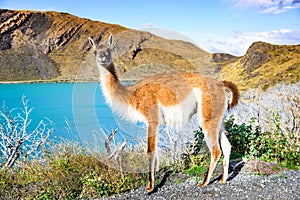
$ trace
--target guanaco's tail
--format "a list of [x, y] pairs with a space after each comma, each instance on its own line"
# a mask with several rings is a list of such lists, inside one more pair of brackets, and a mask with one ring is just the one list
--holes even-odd
[[237, 87], [234, 83], [227, 81], [223, 81], [224, 87], [230, 91], [232, 95], [231, 102], [229, 105], [229, 108], [233, 108], [238, 102], [240, 96], [239, 91]]

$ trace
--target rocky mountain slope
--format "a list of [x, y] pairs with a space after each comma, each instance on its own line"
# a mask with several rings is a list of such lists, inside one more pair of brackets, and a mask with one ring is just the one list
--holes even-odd
[[210, 54], [199, 48], [189, 43], [181, 41], [174, 41], [161, 38], [146, 32], [131, 30], [118, 25], [104, 23], [87, 19], [77, 17], [66, 13], [50, 12], [24, 11], [0, 10], [0, 81], [44, 80], [63, 81], [94, 81], [98, 79], [98, 74], [94, 57], [88, 41], [89, 36], [93, 37], [96, 42], [107, 38], [109, 34], [114, 34], [114, 55], [118, 69], [119, 76], [123, 79], [138, 79], [147, 74], [175, 70], [181, 70], [195, 72], [200, 71], [204, 71], [209, 74], [214, 72], [214, 65], [210, 61]]
[[114, 56], [118, 75], [121, 80], [137, 80], [147, 75], [162, 72], [178, 71], [198, 72], [202, 74], [233, 81], [242, 89], [254, 87], [267, 87], [283, 80], [288, 83], [299, 81], [300, 77], [300, 45], [282, 46], [258, 42], [252, 45], [244, 56], [238, 57], [223, 53], [211, 54], [190, 43], [182, 41], [165, 39], [146, 32], [129, 29], [118, 25], [105, 23], [77, 17], [66, 13], [29, 11], [17, 11], [0, 9], [0, 81], [85, 81], [98, 81], [98, 73], [94, 57], [88, 41], [89, 36], [93, 37], [96, 42], [107, 39], [109, 34], [114, 34]]
[[259, 87], [265, 89], [277, 83], [282, 82], [289, 83], [298, 82], [300, 79], [300, 45], [274, 45], [262, 42], [255, 42], [250, 46], [245, 55], [241, 57], [236, 59], [232, 59], [224, 62], [224, 65], [220, 73], [221, 78], [224, 79], [230, 80], [236, 83], [240, 89], [255, 88]]

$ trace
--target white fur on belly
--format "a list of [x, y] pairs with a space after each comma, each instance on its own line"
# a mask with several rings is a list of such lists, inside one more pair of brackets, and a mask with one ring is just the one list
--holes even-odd
[[[202, 99], [201, 91], [198, 89], [193, 89], [191, 93], [179, 104], [174, 106], [164, 106], [160, 104], [159, 103], [160, 116], [161, 122], [165, 123], [168, 127], [177, 129], [178, 130], [182, 128], [188, 121], [192, 116], [193, 114], [197, 112], [197, 107], [202, 105], [201, 101]], [[202, 113], [198, 113], [197, 118], [202, 117]]]

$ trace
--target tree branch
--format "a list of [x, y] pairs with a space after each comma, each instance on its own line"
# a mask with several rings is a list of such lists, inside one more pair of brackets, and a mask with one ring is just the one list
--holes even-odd
[[113, 130], [105, 142], [105, 146], [107, 153], [107, 155], [110, 155], [111, 154], [110, 141], [114, 136], [118, 129], [119, 128], [117, 128]]
[[0, 149], [2, 160], [0, 164], [5, 168], [11, 168], [19, 158], [22, 162], [29, 156], [33, 156], [37, 153], [39, 148], [44, 144], [46, 140], [53, 131], [53, 127], [51, 123], [47, 124], [42, 119], [35, 128], [31, 125], [30, 125], [32, 121], [29, 117], [31, 112], [33, 111], [33, 108], [29, 108], [28, 103], [29, 101], [25, 99], [23, 95], [22, 100], [23, 107], [20, 112], [14, 113], [19, 110], [15, 109], [11, 109], [8, 113], [4, 104], [3, 108], [4, 112], [0, 111]]

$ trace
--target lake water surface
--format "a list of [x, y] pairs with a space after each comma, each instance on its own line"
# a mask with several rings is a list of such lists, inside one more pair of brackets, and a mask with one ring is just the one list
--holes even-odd
[[[33, 84], [0, 84], [0, 101], [1, 107], [5, 101], [6, 108], [21, 108], [21, 101], [23, 94], [29, 101], [29, 106], [35, 108], [30, 116], [33, 120], [33, 124], [37, 123], [42, 119], [48, 118], [54, 123], [55, 131], [54, 135], [50, 136], [53, 138], [65, 138], [71, 140], [75, 138], [86, 141], [95, 141], [95, 135], [104, 139], [109, 132], [117, 127], [119, 128], [117, 138], [117, 140], [121, 140], [140, 137], [144, 128], [128, 123], [114, 115], [106, 104], [102, 94], [98, 83], [37, 83]], [[69, 122], [70, 126], [67, 125]]]

